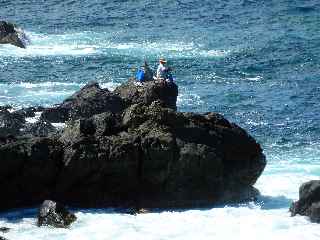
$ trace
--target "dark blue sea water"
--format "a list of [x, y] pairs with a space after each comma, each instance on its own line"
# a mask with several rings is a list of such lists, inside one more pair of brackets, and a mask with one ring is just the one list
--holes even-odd
[[199, 112], [214, 111], [222, 114], [245, 129], [257, 139], [264, 149], [268, 162], [267, 168], [255, 186], [262, 192], [261, 205], [248, 205], [203, 211], [189, 211], [182, 213], [164, 213], [133, 217], [91, 211], [78, 211], [80, 221], [70, 230], [55, 231], [48, 229], [37, 229], [32, 225], [33, 219], [26, 216], [19, 224], [10, 223], [3, 217], [2, 225], [12, 225], [15, 230], [10, 233], [13, 239], [27, 239], [31, 233], [34, 240], [46, 237], [52, 239], [129, 239], [181, 239], [258, 239], [320, 239], [319, 231], [303, 217], [289, 218], [288, 208], [291, 201], [298, 197], [298, 188], [301, 183], [310, 179], [319, 179], [320, 169], [320, 59], [320, 2], [315, 0], [259, 0], [194, 1], [188, 0], [116, 0], [112, 1], [92, 0], [75, 1], [71, 0], [0, 0], [0, 18], [17, 23], [26, 30], [33, 43], [25, 50], [6, 45], [0, 45], [0, 105], [9, 104], [18, 107], [36, 105], [50, 105], [60, 102], [89, 81], [98, 81], [101, 85], [112, 89], [134, 74], [134, 69], [146, 60], [155, 69], [159, 57], [165, 57], [175, 70], [176, 82], [179, 86], [178, 109], [182, 111], [194, 111]]

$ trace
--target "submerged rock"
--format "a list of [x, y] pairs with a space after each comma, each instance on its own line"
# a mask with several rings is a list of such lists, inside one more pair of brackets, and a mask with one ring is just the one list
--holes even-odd
[[10, 230], [10, 228], [6, 227], [0, 227], [0, 232], [5, 233], [9, 232]]
[[77, 219], [75, 215], [67, 210], [64, 206], [60, 204], [50, 200], [45, 200], [42, 204], [39, 209], [38, 218], [38, 226], [52, 226], [58, 228], [65, 228], [70, 226]]
[[[10, 228], [6, 227], [0, 227], [0, 232], [4, 233], [8, 233], [10, 230]], [[7, 239], [1, 236], [0, 235], [0, 240], [7, 240]]]
[[147, 209], [141, 208], [128, 208], [130, 209], [125, 209], [124, 213], [127, 214], [131, 215], [146, 214], [151, 212]]
[[313, 222], [320, 223], [320, 180], [312, 180], [301, 185], [299, 191], [299, 200], [293, 203], [292, 204], [290, 208], [291, 215], [294, 216], [298, 214], [301, 215], [305, 216], [309, 216], [311, 221]]
[[259, 144], [243, 129], [225, 119], [222, 115], [215, 113], [195, 114], [176, 112], [177, 86], [163, 86], [156, 82], [148, 82], [141, 86], [130, 89], [131, 83], [127, 83], [120, 87], [113, 93], [102, 89], [96, 84], [90, 84], [79, 91], [56, 108], [44, 112], [43, 119], [65, 119], [66, 115], [71, 118], [64, 130], [48, 137], [21, 137], [0, 143], [0, 152], [2, 168], [0, 168], [0, 186], [2, 190], [1, 208], [18, 207], [38, 203], [44, 199], [53, 198], [68, 205], [86, 207], [132, 207], [136, 209], [159, 207], [196, 207], [225, 202], [237, 202], [255, 198], [258, 192], [253, 186], [266, 165], [265, 157]]

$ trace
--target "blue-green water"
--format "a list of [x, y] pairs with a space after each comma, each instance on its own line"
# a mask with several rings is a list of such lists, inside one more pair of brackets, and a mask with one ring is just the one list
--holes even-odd
[[16, 224], [8, 220], [8, 215], [3, 215], [0, 225], [12, 226], [14, 230], [6, 236], [13, 239], [50, 239], [209, 239], [221, 239], [320, 239], [316, 225], [310, 223], [303, 217], [289, 218], [288, 208], [292, 200], [297, 199], [299, 184], [310, 179], [319, 179], [320, 169], [320, 59], [320, 2], [313, 0], [272, 0], [268, 1], [250, 0], [217, 1], [125, 0], [104, 1], [100, 0], [73, 1], [49, 0], [45, 1], [1, 0], [0, 5], [0, 15], [2, 19], [14, 21], [24, 28], [33, 43], [25, 50], [6, 45], [0, 45], [0, 105], [10, 104], [16, 107], [39, 105], [50, 105], [60, 102], [89, 81], [94, 80], [111, 89], [123, 82], [133, 74], [132, 70], [147, 60], [155, 69], [158, 57], [166, 57], [175, 71], [176, 81], [179, 86], [178, 107], [180, 111], [193, 111], [200, 112], [213, 111], [221, 113], [229, 119], [243, 127], [261, 143], [269, 164], [255, 186], [262, 192], [261, 203], [199, 211], [189, 211], [181, 213], [161, 213], [135, 217], [85, 210], [77, 212], [80, 221], [69, 230], [38, 229], [33, 225], [34, 219], [23, 213]]

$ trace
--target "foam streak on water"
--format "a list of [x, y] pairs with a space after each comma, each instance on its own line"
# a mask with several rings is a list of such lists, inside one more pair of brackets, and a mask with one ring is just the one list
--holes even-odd
[[0, 57], [14, 57], [18, 58], [27, 57], [56, 56], [69, 56], [97, 54], [132, 54], [155, 55], [163, 54], [167, 56], [178, 57], [195, 57], [199, 56], [210, 57], [223, 57], [230, 53], [230, 50], [218, 49], [205, 49], [201, 44], [199, 45], [192, 42], [175, 41], [169, 40], [165, 42], [161, 40], [157, 41], [142, 41], [137, 42], [133, 41], [125, 42], [114, 42], [113, 37], [110, 33], [100, 32], [87, 32], [69, 33], [54, 35], [42, 34], [31, 32], [26, 33], [32, 41], [25, 50], [10, 45], [0, 46]]

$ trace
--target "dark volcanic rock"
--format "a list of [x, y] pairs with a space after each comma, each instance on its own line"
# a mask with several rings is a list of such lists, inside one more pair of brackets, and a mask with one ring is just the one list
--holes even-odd
[[25, 135], [26, 134], [30, 134], [37, 137], [45, 137], [49, 136], [49, 135], [57, 132], [56, 128], [49, 122], [46, 122], [42, 120], [44, 119], [40, 119], [40, 120], [34, 123], [27, 124], [24, 130]]
[[24, 32], [14, 24], [6, 21], [0, 21], [0, 44], [11, 44], [18, 47], [22, 48], [26, 48], [26, 44], [28, 41], [28, 39]]
[[0, 227], [0, 232], [5, 233], [9, 232], [10, 230], [10, 228], [6, 227]]
[[0, 106], [0, 111], [4, 110], [8, 110], [12, 109], [12, 106], [8, 105], [3, 105], [5, 106]]
[[[9, 232], [10, 230], [10, 228], [4, 227], [0, 227], [0, 232], [5, 233]], [[0, 240], [7, 240], [7, 239], [1, 236], [0, 235]]]
[[50, 200], [45, 200], [40, 207], [38, 215], [38, 226], [52, 226], [58, 228], [65, 228], [70, 226], [77, 219], [75, 215], [74, 214], [69, 212], [63, 205]]
[[[38, 203], [45, 199], [54, 199], [72, 206], [108, 207], [112, 206], [141, 208], [156, 207], [195, 207], [224, 202], [248, 200], [253, 198], [259, 193], [253, 186], [265, 167], [266, 161], [259, 144], [241, 128], [225, 119], [222, 115], [214, 113], [199, 114], [175, 112], [176, 93], [174, 85], [171, 93], [168, 87], [154, 82], [148, 82], [140, 88], [128, 89], [129, 83], [116, 91], [121, 97], [100, 88], [95, 84], [87, 86], [57, 107], [57, 114], [51, 116], [69, 116], [73, 118], [64, 130], [49, 137], [23, 137], [0, 140], [0, 153], [2, 166], [0, 170], [0, 186], [2, 190], [1, 208], [25, 206]], [[62, 109], [66, 109], [67, 115], [60, 115]], [[48, 116], [53, 112], [47, 111], [42, 117]], [[131, 95], [135, 90], [139, 93]]]
[[[86, 119], [86, 123], [82, 124], [82, 120], [75, 121], [66, 128], [60, 140], [67, 146], [64, 151], [63, 166], [57, 187], [58, 195], [71, 202], [81, 205], [81, 200], [92, 206], [103, 204], [110, 206], [124, 206], [137, 205], [144, 207], [177, 207], [200, 206], [212, 203], [253, 199], [259, 193], [252, 186], [263, 171], [266, 162], [260, 146], [242, 129], [226, 120], [220, 114], [208, 113], [203, 115], [186, 113], [178, 113], [168, 108], [162, 108], [160, 103], [155, 102], [149, 106], [138, 104], [133, 105], [124, 112], [121, 124], [111, 129], [115, 130], [111, 136], [109, 131], [98, 131], [92, 119]], [[105, 125], [110, 126], [109, 124], [105, 120]]]
[[25, 123], [25, 119], [22, 115], [15, 113], [10, 113], [8, 110], [4, 109], [2, 110], [0, 110], [0, 137], [4, 137], [8, 135], [19, 135], [20, 133], [21, 127], [22, 129]]
[[108, 136], [116, 134], [121, 131], [122, 127], [121, 122], [121, 115], [115, 114], [108, 112], [104, 112], [106, 113], [97, 114], [89, 118], [84, 119], [80, 119], [68, 122], [68, 127], [64, 129], [62, 134], [60, 140], [67, 145], [71, 142], [77, 141], [82, 137], [94, 135], [98, 137], [99, 136]]
[[41, 115], [42, 119], [52, 122], [64, 122], [70, 119], [78, 119], [83, 117], [87, 118], [97, 114], [109, 111], [115, 113], [121, 112], [125, 107], [124, 101], [118, 96], [111, 92], [107, 89], [101, 89], [97, 83], [89, 83], [80, 90], [67, 99], [61, 104], [57, 105], [54, 107], [45, 109]]
[[135, 79], [130, 79], [128, 82], [116, 88], [114, 92], [118, 94], [130, 104], [130, 105], [138, 103], [142, 103], [148, 105], [157, 100], [162, 102], [163, 107], [171, 108], [176, 110], [176, 104], [178, 93], [178, 86], [174, 83], [163, 83], [155, 81], [149, 81], [145, 82], [141, 85], [137, 85]]
[[35, 117], [35, 112], [43, 111], [45, 109], [41, 107], [29, 107], [27, 108], [23, 108], [16, 111], [14, 113], [18, 114], [25, 118]]
[[0, 107], [0, 144], [2, 141], [6, 142], [11, 137], [15, 137], [20, 136], [26, 134], [30, 134], [34, 136], [48, 136], [48, 134], [57, 131], [49, 122], [39, 121], [35, 123], [30, 123], [26, 122], [26, 118], [34, 117], [36, 112], [42, 111], [42, 107], [33, 107], [25, 108], [11, 112], [7, 110], [12, 108], [9, 106]]
[[320, 180], [314, 180], [305, 183], [300, 186], [299, 193], [299, 200], [291, 205], [290, 210], [293, 217], [297, 214], [307, 216], [309, 216], [311, 221], [314, 222], [320, 223]]
[[61, 160], [63, 157], [63, 147], [60, 142], [53, 138], [41, 138], [30, 137], [26, 138], [21, 138], [13, 139], [7, 143], [0, 145], [0, 159], [1, 165], [0, 172], [0, 176], [1, 200], [0, 198], [1, 205], [0, 209], [5, 209], [15, 207], [27, 206], [35, 204], [52, 197], [54, 186], [61, 167]]

